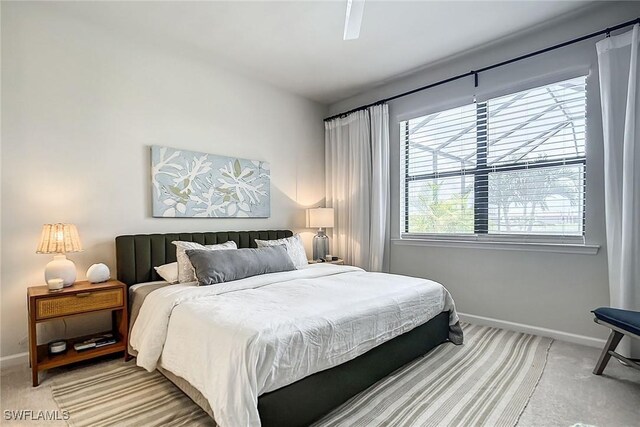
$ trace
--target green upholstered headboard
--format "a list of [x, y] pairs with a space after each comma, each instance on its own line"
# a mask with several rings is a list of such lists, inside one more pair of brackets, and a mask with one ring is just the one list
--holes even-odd
[[293, 236], [292, 230], [266, 230], [264, 231], [239, 231], [183, 233], [125, 235], [116, 237], [116, 250], [117, 276], [118, 280], [128, 285], [158, 280], [162, 280], [153, 267], [158, 266], [176, 261], [176, 248], [171, 242], [178, 240], [183, 241], [193, 241], [205, 245], [223, 243], [230, 240], [235, 241], [239, 248], [256, 248], [255, 239], [270, 240]]

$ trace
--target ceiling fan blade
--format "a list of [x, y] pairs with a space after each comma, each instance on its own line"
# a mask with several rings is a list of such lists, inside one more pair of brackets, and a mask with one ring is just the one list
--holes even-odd
[[347, 0], [347, 4], [345, 22], [344, 33], [343, 40], [353, 40], [359, 38], [362, 21], [365, 0]]

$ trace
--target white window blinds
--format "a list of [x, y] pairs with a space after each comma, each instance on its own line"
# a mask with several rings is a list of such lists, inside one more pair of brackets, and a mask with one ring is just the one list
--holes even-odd
[[506, 234], [554, 236], [584, 236], [585, 177], [586, 77], [580, 77], [400, 122], [403, 199], [402, 197], [402, 232], [414, 234]]

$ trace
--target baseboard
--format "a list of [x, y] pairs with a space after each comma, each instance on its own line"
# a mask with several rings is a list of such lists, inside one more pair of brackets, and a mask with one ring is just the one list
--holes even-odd
[[24, 364], [22, 365], [28, 366], [29, 361], [28, 358], [28, 352], [23, 352], [25, 353], [21, 353], [0, 357], [0, 369], [3, 369]]
[[464, 322], [486, 326], [495, 327], [513, 331], [532, 334], [551, 338], [559, 340], [591, 347], [602, 348], [605, 344], [606, 340], [550, 329], [513, 322], [486, 317], [462, 313], [458, 313], [460, 319]]

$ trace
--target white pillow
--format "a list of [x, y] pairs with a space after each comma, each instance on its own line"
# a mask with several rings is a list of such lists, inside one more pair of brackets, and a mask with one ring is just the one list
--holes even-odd
[[185, 252], [188, 249], [222, 250], [237, 249], [237, 244], [233, 241], [228, 241], [222, 244], [209, 245], [205, 246], [195, 242], [183, 241], [175, 241], [171, 242], [176, 246], [176, 255], [178, 266], [178, 283], [185, 283], [196, 281], [194, 268]]
[[255, 240], [258, 248], [262, 247], [284, 245], [288, 254], [296, 268], [299, 268], [308, 264], [306, 253], [302, 240], [299, 234], [296, 234], [291, 237], [274, 240]]
[[154, 268], [158, 275], [167, 282], [173, 284], [178, 282], [178, 262], [170, 263], [155, 267]]

